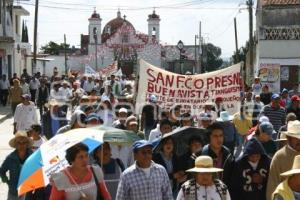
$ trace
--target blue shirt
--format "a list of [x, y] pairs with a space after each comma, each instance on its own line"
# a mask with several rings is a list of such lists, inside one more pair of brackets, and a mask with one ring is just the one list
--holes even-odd
[[52, 136], [55, 136], [57, 132], [60, 127], [60, 121], [56, 119], [51, 118], [51, 122]]

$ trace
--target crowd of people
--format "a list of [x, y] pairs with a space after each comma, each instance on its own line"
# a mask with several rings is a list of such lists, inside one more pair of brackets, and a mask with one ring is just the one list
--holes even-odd
[[[1, 180], [8, 185], [8, 200], [40, 199], [103, 200], [115, 199], [120, 200], [187, 200], [191, 199], [208, 200], [295, 200], [300, 199], [300, 95], [297, 83], [291, 90], [283, 89], [280, 94], [269, 92], [268, 86], [261, 83], [259, 78], [255, 78], [253, 85], [241, 92], [241, 106], [239, 112], [231, 115], [223, 104], [223, 97], [217, 97], [203, 106], [203, 110], [195, 115], [184, 111], [181, 105], [175, 105], [169, 109], [160, 107], [158, 99], [155, 95], [149, 96], [147, 104], [143, 106], [140, 116], [136, 114], [135, 99], [138, 87], [135, 77], [118, 76], [98, 77], [81, 75], [60, 76], [55, 68], [52, 78], [38, 73], [30, 77], [25, 69], [20, 78], [15, 74], [10, 80], [3, 74], [0, 84], [2, 105], [6, 106], [9, 100], [14, 117], [14, 137], [8, 142], [14, 151], [6, 157], [0, 168]], [[112, 144], [105, 142], [91, 153], [85, 144], [79, 143], [66, 150], [66, 159], [70, 165], [62, 171], [52, 175], [50, 185], [45, 188], [41, 188], [22, 196], [18, 196], [17, 185], [22, 166], [28, 157], [44, 143], [59, 134], [63, 134], [73, 129], [91, 127], [101, 125], [131, 131], [141, 138], [130, 147]], [[194, 127], [205, 131], [205, 135], [194, 135], [188, 139], [186, 152], [179, 152], [175, 149], [181, 141], [176, 141], [167, 134], [189, 127]]]

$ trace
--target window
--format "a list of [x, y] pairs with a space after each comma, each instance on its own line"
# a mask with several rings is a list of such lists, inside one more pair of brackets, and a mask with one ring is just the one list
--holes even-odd
[[156, 36], [156, 28], [154, 26], [152, 29], [152, 36]]
[[124, 43], [128, 43], [129, 41], [129, 36], [126, 34], [124, 34], [122, 38], [122, 42]]

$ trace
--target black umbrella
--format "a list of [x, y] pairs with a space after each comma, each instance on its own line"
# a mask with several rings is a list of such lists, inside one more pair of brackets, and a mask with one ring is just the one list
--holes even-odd
[[169, 138], [171, 137], [175, 143], [174, 145], [174, 149], [177, 155], [179, 156], [187, 152], [189, 148], [189, 145], [188, 145], [190, 138], [197, 136], [201, 138], [203, 142], [203, 144], [206, 144], [208, 140], [207, 139], [207, 130], [202, 128], [188, 127], [181, 127], [183, 128], [178, 128], [169, 133], [164, 135], [156, 146], [154, 150], [154, 152], [158, 152], [161, 148], [161, 141], [167, 138]]

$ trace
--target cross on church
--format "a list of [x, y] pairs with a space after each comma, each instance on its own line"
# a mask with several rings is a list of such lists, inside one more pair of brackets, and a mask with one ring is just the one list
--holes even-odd
[[126, 15], [123, 16], [125, 22], [126, 19]]

